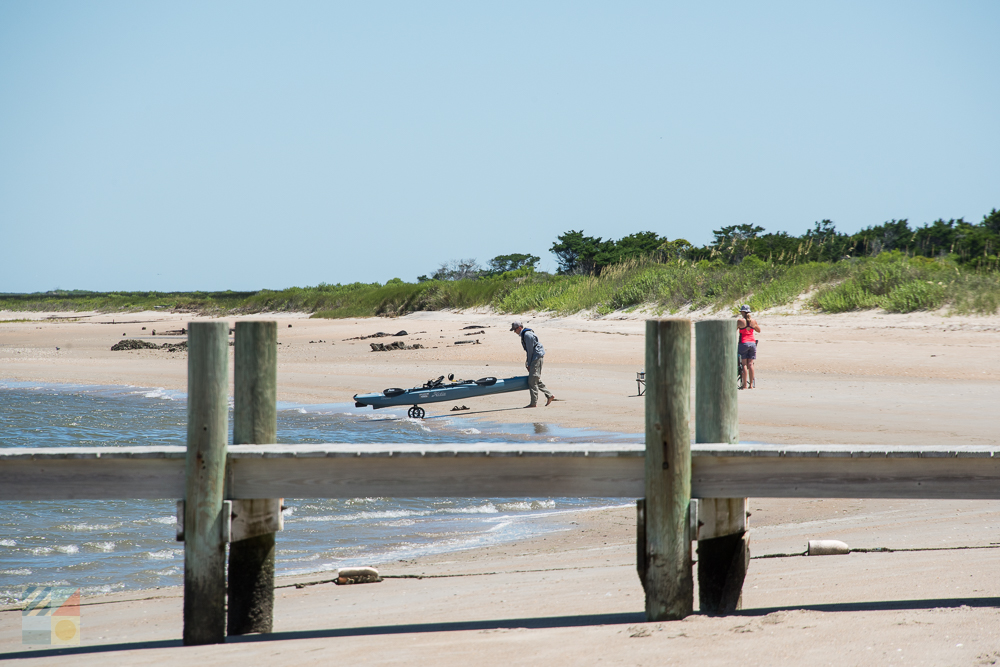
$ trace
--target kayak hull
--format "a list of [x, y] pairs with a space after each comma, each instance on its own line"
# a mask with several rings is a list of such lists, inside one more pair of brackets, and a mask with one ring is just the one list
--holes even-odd
[[375, 409], [403, 406], [413, 406], [421, 404], [450, 401], [460, 401], [465, 399], [524, 390], [528, 390], [528, 376], [510, 378], [498, 379], [489, 384], [482, 384], [472, 381], [461, 383], [445, 384], [435, 388], [418, 387], [409, 389], [390, 395], [383, 393], [360, 394], [353, 396], [357, 407], [371, 406]]

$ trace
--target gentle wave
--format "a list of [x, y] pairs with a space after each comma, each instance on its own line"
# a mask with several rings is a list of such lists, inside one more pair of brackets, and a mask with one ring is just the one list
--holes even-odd
[[107, 532], [118, 528], [123, 524], [90, 524], [81, 523], [77, 524], [66, 524], [55, 527], [60, 530], [79, 532]]
[[499, 513], [499, 509], [492, 503], [487, 503], [471, 507], [457, 508], [453, 511], [464, 514], [494, 514]]
[[162, 388], [157, 388], [152, 390], [140, 392], [143, 397], [148, 398], [152, 398], [172, 401], [177, 400], [186, 400], [186, 395], [180, 392], [166, 390]]
[[297, 521], [310, 522], [322, 522], [337, 521], [342, 522], [364, 520], [376, 520], [386, 518], [388, 519], [422, 515], [424, 513], [420, 513], [407, 510], [391, 510], [387, 511], [361, 512], [341, 515], [309, 516], [298, 518]]

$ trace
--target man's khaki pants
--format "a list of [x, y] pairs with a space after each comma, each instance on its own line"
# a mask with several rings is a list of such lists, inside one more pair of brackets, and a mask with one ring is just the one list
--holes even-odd
[[528, 383], [531, 405], [537, 405], [539, 390], [548, 398], [552, 396], [540, 378], [543, 362], [543, 358], [539, 356], [531, 365], [529, 369]]

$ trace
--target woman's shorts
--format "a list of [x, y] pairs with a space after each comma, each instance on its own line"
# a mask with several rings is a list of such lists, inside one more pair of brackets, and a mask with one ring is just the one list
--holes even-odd
[[756, 359], [756, 343], [750, 342], [745, 343], [739, 343], [738, 352], [739, 358], [743, 359], [752, 360]]

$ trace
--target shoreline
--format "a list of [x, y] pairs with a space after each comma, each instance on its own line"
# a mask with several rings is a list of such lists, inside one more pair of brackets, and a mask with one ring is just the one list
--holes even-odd
[[[547, 424], [541, 429], [542, 424], [535, 422], [496, 422], [477, 417], [477, 411], [452, 411], [415, 420], [397, 412], [406, 406], [371, 411], [366, 408], [357, 408], [351, 403], [306, 403], [278, 401], [277, 411], [319, 412], [323, 410], [365, 418], [374, 421], [418, 421], [429, 422], [445, 431], [460, 432], [470, 436], [472, 430], [485, 435], [508, 435], [513, 439], [530, 438], [534, 436], [547, 436], [551, 441], [578, 442], [641, 442], [645, 434], [639, 433], [618, 433], [578, 427], [565, 427]], [[133, 394], [143, 393], [151, 398], [150, 394], [168, 392], [174, 396], [168, 400], [187, 401], [187, 392], [155, 386], [91, 384], [8, 379], [0, 378], [0, 389], [5, 385], [27, 390], [56, 388], [67, 390], [80, 390], [97, 392], [125, 393], [120, 390], [135, 390]]]
[[[405, 558], [383, 555], [365, 560], [364, 566], [395, 572], [386, 578], [437, 578], [468, 575], [471, 571], [467, 566], [450, 575], [440, 570], [441, 564], [454, 564], [466, 560], [479, 560], [474, 552], [486, 552], [518, 544], [529, 545], [545, 542], [571, 530], [570, 526], [591, 523], [598, 513], [635, 512], [633, 503], [622, 502], [621, 504], [602, 507], [585, 507], [548, 511], [540, 515], [517, 517], [521, 520], [549, 527], [536, 529], [524, 534], [489, 543], [440, 550]], [[97, 593], [84, 593], [81, 606], [85, 607], [113, 602], [128, 602], [172, 597], [183, 598], [183, 584], [139, 588]], [[279, 589], [333, 583], [339, 567], [305, 572], [275, 573], [275, 588]], [[0, 613], [24, 610], [23, 603], [0, 604]], [[470, 559], [462, 559], [461, 555], [471, 555]], [[352, 564], [343, 567], [357, 567], [362, 565]], [[277, 537], [280, 544], [281, 532]], [[432, 566], [432, 570], [424, 570]]]

